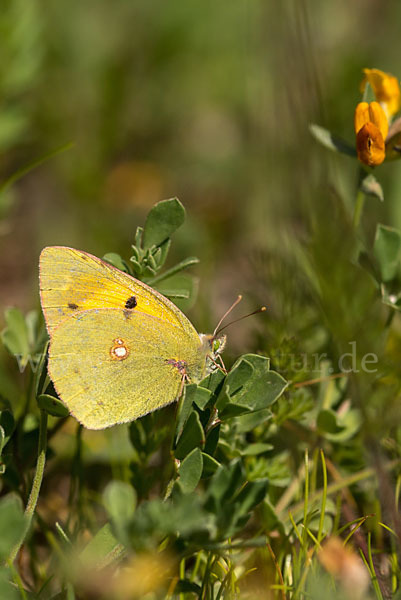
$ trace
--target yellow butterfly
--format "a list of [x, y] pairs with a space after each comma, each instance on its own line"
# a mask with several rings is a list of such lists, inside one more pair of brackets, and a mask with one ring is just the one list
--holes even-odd
[[40, 293], [42, 307], [50, 339], [48, 371], [58, 394], [73, 416], [88, 429], [101, 429], [117, 424], [131, 421], [174, 401], [179, 397], [184, 381], [199, 382], [207, 373], [207, 357], [212, 355], [214, 336], [200, 335], [183, 313], [169, 300], [147, 285], [90, 254], [72, 248], [55, 246], [43, 248], [40, 258]]

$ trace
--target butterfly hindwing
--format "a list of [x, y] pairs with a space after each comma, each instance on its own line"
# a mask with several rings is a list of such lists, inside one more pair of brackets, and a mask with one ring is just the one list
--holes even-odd
[[182, 328], [145, 313], [135, 312], [128, 319], [120, 309], [92, 309], [73, 315], [64, 321], [53, 331], [49, 352], [49, 372], [59, 395], [74, 416], [87, 428], [100, 429], [116, 424], [130, 421], [174, 401], [178, 395], [183, 381], [183, 369], [196, 380], [201, 377], [206, 359], [200, 343], [196, 347]]

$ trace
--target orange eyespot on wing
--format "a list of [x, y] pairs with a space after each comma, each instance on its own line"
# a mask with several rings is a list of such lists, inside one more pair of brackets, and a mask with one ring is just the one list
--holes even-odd
[[112, 358], [112, 359], [119, 360], [123, 360], [129, 357], [129, 349], [125, 343], [121, 338], [116, 338], [118, 339], [113, 340], [113, 345], [110, 350], [110, 354]]

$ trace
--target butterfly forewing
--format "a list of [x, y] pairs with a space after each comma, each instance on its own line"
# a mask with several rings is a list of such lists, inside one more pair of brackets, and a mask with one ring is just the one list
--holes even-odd
[[138, 311], [152, 315], [179, 326], [196, 339], [197, 333], [191, 323], [173, 303], [159, 293], [143, 283], [90, 254], [67, 247], [53, 246], [44, 248], [40, 257], [40, 282], [41, 302], [49, 334], [62, 322], [75, 313], [96, 308], [119, 308], [125, 312]]

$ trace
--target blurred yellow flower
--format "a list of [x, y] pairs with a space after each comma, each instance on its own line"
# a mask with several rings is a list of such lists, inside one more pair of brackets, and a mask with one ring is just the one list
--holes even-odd
[[396, 77], [389, 73], [384, 72], [378, 69], [372, 69], [364, 68], [365, 77], [361, 84], [362, 92], [368, 82], [372, 88], [375, 95], [376, 99], [381, 105], [385, 111], [388, 119], [400, 110], [400, 89], [399, 82]]
[[369, 104], [366, 102], [360, 102], [356, 108], [354, 118], [354, 124], [356, 136], [356, 146], [358, 158], [361, 162], [370, 166], [375, 166], [381, 164], [385, 158], [385, 142], [388, 132], [388, 121], [381, 105], [377, 102], [372, 102]]
[[318, 558], [325, 569], [339, 581], [343, 588], [345, 593], [345, 597], [354, 600], [366, 598], [366, 593], [369, 587], [370, 579], [368, 571], [359, 555], [348, 547], [344, 546], [343, 542], [338, 537], [330, 537], [324, 543], [318, 553]]

